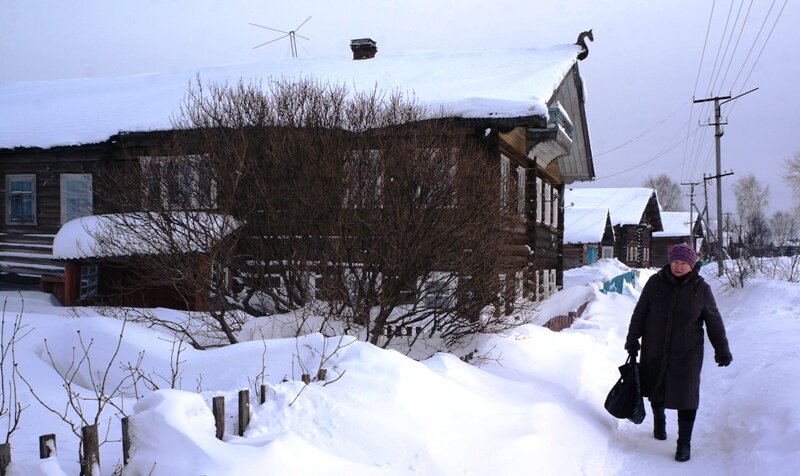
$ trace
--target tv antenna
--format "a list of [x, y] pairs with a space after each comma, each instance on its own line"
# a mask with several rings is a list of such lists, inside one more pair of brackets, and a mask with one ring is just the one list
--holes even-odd
[[253, 23], [249, 23], [250, 25], [281, 33], [285, 34], [284, 35], [253, 47], [255, 49], [280, 40], [287, 37], [289, 38], [290, 45], [293, 59], [297, 57], [297, 43], [296, 38], [300, 38], [311, 41], [310, 39], [304, 36], [297, 34], [297, 31], [312, 17], [310, 16], [297, 27], [293, 30], [289, 31], [285, 31], [276, 29]]

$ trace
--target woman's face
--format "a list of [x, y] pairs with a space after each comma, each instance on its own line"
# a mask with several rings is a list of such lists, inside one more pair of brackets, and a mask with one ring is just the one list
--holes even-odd
[[679, 260], [674, 260], [670, 262], [671, 269], [671, 273], [677, 277], [681, 277], [691, 272], [692, 268], [689, 263]]

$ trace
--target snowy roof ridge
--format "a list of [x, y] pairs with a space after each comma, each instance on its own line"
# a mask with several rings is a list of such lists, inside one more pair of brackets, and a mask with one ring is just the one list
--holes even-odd
[[657, 232], [653, 232], [653, 237], [676, 237], [689, 236], [691, 228], [691, 216], [689, 212], [670, 212], [662, 211], [660, 212], [662, 223], [663, 231]]
[[655, 192], [654, 188], [637, 187], [622, 188], [592, 188], [568, 189], [565, 193], [565, 202], [579, 208], [593, 208], [602, 207], [608, 209], [612, 226], [623, 225], [635, 225], [640, 223], [649, 201]]
[[269, 61], [182, 71], [101, 78], [72, 79], [56, 81], [33, 81], [0, 84], [0, 149], [27, 146], [45, 147], [91, 143], [105, 140], [121, 131], [140, 132], [171, 129], [170, 117], [177, 112], [192, 79], [199, 75], [204, 82], [229, 83], [270, 78], [301, 79], [314, 78], [323, 82], [343, 85], [352, 91], [374, 90], [406, 92], [431, 111], [445, 111], [453, 117], [472, 118], [519, 118], [548, 115], [547, 102], [576, 62], [581, 47], [574, 45], [558, 45], [548, 48], [520, 48], [501, 50], [414, 53], [356, 61], [342, 57]]
[[564, 244], [595, 243], [600, 243], [602, 240], [609, 211], [608, 207], [571, 207], [564, 210]]

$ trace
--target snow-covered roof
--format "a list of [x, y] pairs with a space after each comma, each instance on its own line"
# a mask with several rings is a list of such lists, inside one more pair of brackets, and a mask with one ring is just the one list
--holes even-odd
[[[58, 259], [98, 258], [139, 254], [155, 254], [177, 252], [202, 252], [238, 228], [239, 224], [235, 219], [229, 216], [205, 212], [191, 211], [193, 212], [173, 212], [169, 218], [172, 231], [170, 238], [159, 240], [146, 231], [154, 228], [146, 223], [156, 223], [163, 218], [156, 214], [143, 212], [124, 215], [99, 215], [77, 218], [65, 223], [54, 237], [53, 248], [53, 256]], [[135, 233], [132, 229], [141, 230]], [[165, 229], [162, 225], [157, 229]]]
[[661, 211], [660, 213], [663, 227], [663, 231], [653, 233], [653, 237], [659, 238], [672, 237], [685, 237], [690, 235], [691, 226], [690, 225], [690, 212], [669, 212]]
[[647, 204], [655, 192], [653, 188], [594, 188], [566, 189], [564, 201], [568, 205], [580, 208], [604, 208], [608, 210], [612, 226], [623, 225], [633, 225], [641, 223]]
[[0, 147], [74, 145], [102, 141], [121, 131], [135, 132], [171, 129], [170, 116], [175, 114], [191, 82], [198, 74], [204, 82], [230, 83], [271, 78], [308, 79], [344, 85], [352, 91], [398, 91], [409, 94], [434, 113], [442, 110], [447, 116], [469, 118], [509, 118], [539, 116], [547, 117], [547, 102], [575, 62], [582, 47], [575, 45], [561, 45], [543, 49], [514, 49], [495, 51], [429, 52], [391, 56], [378, 56], [372, 59], [355, 61], [341, 58], [311, 59], [293, 59], [209, 68], [198, 71], [187, 71], [106, 78], [7, 83], [0, 85]]
[[593, 243], [600, 243], [602, 240], [609, 211], [606, 207], [569, 207], [564, 210], [564, 244]]

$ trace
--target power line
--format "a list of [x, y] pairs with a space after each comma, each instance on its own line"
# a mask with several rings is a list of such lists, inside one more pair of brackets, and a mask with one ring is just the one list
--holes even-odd
[[754, 0], [750, 0], [749, 6], [744, 19], [737, 38], [731, 57], [722, 80], [720, 84], [721, 87], [724, 83], [734, 59], [735, 54], [737, 50], [748, 19], [751, 11]]
[[638, 135], [631, 139], [619, 145], [612, 148], [596, 154], [593, 154], [593, 159], [598, 157], [609, 153], [619, 149], [639, 139], [650, 132], [656, 129], [660, 125], [667, 121], [679, 111], [683, 106], [681, 105], [666, 117], [654, 125]]
[[605, 179], [626, 173], [641, 167], [661, 157], [676, 147], [688, 140], [692, 136], [696, 134], [700, 130], [699, 126], [695, 131], [690, 134], [671, 146], [660, 153], [649, 159], [645, 161], [634, 166], [616, 173], [608, 175], [601, 177], [596, 177], [594, 181]]
[[731, 89], [732, 91], [736, 85], [741, 74], [746, 66], [748, 60], [752, 52], [755, 47], [772, 10], [777, 0], [773, 0], [773, 1], [760, 27], [752, 44], [738, 73], [732, 84]]

